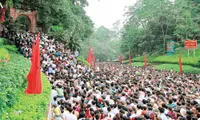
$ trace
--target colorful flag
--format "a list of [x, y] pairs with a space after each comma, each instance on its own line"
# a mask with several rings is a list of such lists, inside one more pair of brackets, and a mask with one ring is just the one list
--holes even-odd
[[180, 74], [182, 74], [182, 62], [181, 55], [179, 55], [179, 59], [178, 59], [180, 70]]
[[29, 73], [27, 77], [28, 81], [28, 85], [26, 90], [25, 91], [26, 94], [40, 94], [42, 91], [41, 74], [40, 76], [40, 33], [38, 33], [36, 40], [36, 44], [34, 45], [33, 46], [32, 52], [33, 50], [32, 56], [31, 63], [32, 61], [31, 66], [31, 68]]
[[90, 68], [92, 66], [93, 56], [92, 52], [92, 48], [91, 45], [88, 51], [88, 56], [87, 60], [90, 65]]
[[144, 66], [146, 69], [147, 65], [147, 58], [145, 53], [144, 55]]

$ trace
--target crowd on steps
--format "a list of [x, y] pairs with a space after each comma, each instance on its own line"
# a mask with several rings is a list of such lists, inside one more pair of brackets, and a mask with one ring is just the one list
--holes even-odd
[[[83, 64], [78, 62], [77, 59], [78, 55], [65, 48], [64, 44], [56, 41], [46, 35], [42, 34], [40, 43], [41, 53], [41, 71], [47, 75], [49, 80], [52, 85], [52, 90], [51, 103], [53, 108], [52, 112], [54, 120], [200, 120], [200, 75], [188, 74], [179, 74], [172, 71], [156, 71], [153, 67], [145, 68], [139, 68], [127, 65], [116, 63], [98, 63], [99, 69], [95, 72]], [[15, 35], [9, 36], [6, 33], [2, 36], [6, 37], [10, 37], [11, 41], [18, 47], [21, 54], [30, 59], [32, 51], [31, 51], [34, 40], [35, 34], [29, 33], [16, 33]]]

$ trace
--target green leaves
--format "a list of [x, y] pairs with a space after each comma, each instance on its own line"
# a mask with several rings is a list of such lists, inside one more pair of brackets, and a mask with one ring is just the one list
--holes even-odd
[[[42, 74], [42, 86], [43, 90], [41, 94], [39, 95], [27, 95], [24, 93], [24, 89], [26, 88], [20, 88], [15, 94], [17, 95], [7, 94], [9, 95], [8, 98], [15, 97], [15, 101], [17, 96], [18, 99], [13, 106], [13, 102], [11, 107], [6, 109], [6, 112], [9, 114], [3, 113], [5, 114], [1, 115], [0, 119], [6, 119], [7, 117], [12, 120], [12, 119], [23, 120], [41, 120], [46, 119], [46, 113], [47, 111], [50, 98], [51, 86], [48, 80], [44, 74]], [[1, 102], [1, 97], [2, 98], [1, 96], [0, 100]], [[0, 104], [1, 105], [3, 103], [0, 103]]]
[[175, 2], [171, 2], [168, 0], [140, 0], [134, 5], [129, 7], [129, 9], [125, 14], [127, 18], [123, 29], [122, 36], [122, 51], [125, 55], [128, 51], [127, 47], [128, 44], [131, 49], [131, 54], [135, 55], [142, 55], [144, 51], [150, 53], [154, 53], [158, 51], [163, 54], [167, 53], [166, 52], [166, 40], [171, 39], [175, 40], [176, 42], [180, 42], [186, 39], [198, 39], [200, 35], [199, 33], [200, 29], [200, 22], [198, 18], [200, 17], [199, 10], [200, 12], [200, 7], [198, 3], [187, 0], [176, 0]]
[[6, 56], [6, 53], [7, 55], [9, 50], [10, 54], [10, 61], [5, 65], [4, 66], [0, 65], [0, 92], [1, 90], [0, 97], [0, 116], [2, 116], [2, 113], [5, 112], [6, 108], [11, 106], [16, 102], [17, 98], [15, 95], [17, 90], [23, 86], [24, 81], [26, 81], [26, 79], [23, 75], [27, 74], [30, 66], [29, 67], [29, 62], [27, 59], [20, 55], [15, 53], [16, 51], [16, 47], [7, 45], [3, 45], [5, 46], [1, 46], [0, 52], [0, 56]]

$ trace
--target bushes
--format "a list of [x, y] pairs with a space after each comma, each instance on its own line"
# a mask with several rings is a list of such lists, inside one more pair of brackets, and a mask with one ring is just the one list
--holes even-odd
[[4, 45], [4, 48], [8, 50], [10, 52], [18, 53], [16, 52], [18, 52], [18, 48], [15, 47], [17, 46], [11, 45]]
[[5, 48], [1, 47], [0, 48], [0, 60], [2, 60], [8, 56], [9, 54], [7, 50]]
[[48, 80], [44, 74], [42, 74], [42, 88], [43, 90], [41, 94], [37, 95], [27, 95], [24, 93], [25, 87], [19, 90], [16, 96], [18, 97], [18, 102], [12, 107], [8, 109], [7, 114], [4, 114], [2, 117], [3, 120], [7, 120], [5, 119], [12, 120], [43, 120], [46, 118], [46, 114], [48, 106], [49, 100], [50, 102], [51, 86]]
[[[156, 67], [156, 69], [160, 70], [164, 70], [164, 69], [168, 70], [172, 69], [177, 72], [179, 72], [180, 68], [179, 69], [179, 65], [171, 64], [161, 64], [163, 65], [158, 65], [154, 66]], [[190, 73], [195, 74], [199, 74], [200, 73], [200, 69], [190, 66], [186, 65], [181, 66], [183, 67], [183, 71], [184, 73], [188, 73], [189, 74]]]
[[80, 61], [82, 63], [88, 67], [90, 66], [88, 62], [82, 57], [78, 57], [77, 59], [79, 63]]
[[22, 56], [18, 54], [13, 54], [15, 53], [11, 54], [10, 61], [4, 66], [0, 65], [0, 97], [0, 117], [6, 108], [12, 106], [16, 101], [16, 91], [20, 88], [24, 87], [26, 82], [26, 76], [29, 70], [29, 61]]
[[1, 44], [1, 38], [0, 41], [0, 59], [2, 55], [5, 59], [8, 53], [10, 57], [10, 61], [5, 65], [4, 66], [0, 65], [0, 116], [0, 120], [7, 120], [5, 119], [12, 120], [40, 120], [45, 119], [46, 115], [47, 106], [50, 100], [51, 85], [50, 84], [48, 80], [45, 76], [46, 75], [42, 74], [42, 82], [43, 90], [42, 94], [38, 95], [28, 95], [24, 94], [24, 91], [27, 85], [27, 81], [26, 77], [28, 73], [30, 68], [30, 64], [28, 60], [21, 55], [17, 53], [17, 49], [15, 46], [5, 45]]

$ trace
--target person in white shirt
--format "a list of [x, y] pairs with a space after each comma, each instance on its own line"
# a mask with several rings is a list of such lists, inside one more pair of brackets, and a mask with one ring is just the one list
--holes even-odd
[[51, 95], [51, 102], [55, 101], [54, 100], [54, 96], [55, 97], [58, 95], [56, 90], [55, 89], [54, 85], [52, 88]]
[[119, 113], [119, 110], [116, 104], [114, 104], [113, 107], [114, 109], [111, 110], [111, 114], [112, 113], [115, 115]]
[[66, 109], [70, 112], [69, 113], [65, 112], [63, 113], [63, 117], [64, 119], [62, 120], [77, 120], [77, 118], [73, 113], [72, 115], [73, 109], [67, 106], [66, 105]]
[[161, 114], [159, 115], [161, 116], [159, 116], [161, 120], [168, 120], [166, 115], [164, 113], [165, 109], [164, 111], [164, 108], [160, 107], [159, 110]]
[[122, 97], [120, 99], [121, 102], [126, 103], [126, 100], [125, 93], [122, 93]]

